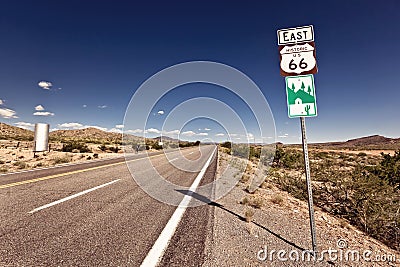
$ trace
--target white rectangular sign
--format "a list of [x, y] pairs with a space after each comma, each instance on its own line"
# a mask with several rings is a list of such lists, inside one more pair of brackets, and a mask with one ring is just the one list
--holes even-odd
[[278, 45], [293, 44], [299, 43], [310, 42], [314, 41], [314, 34], [313, 27], [314, 26], [310, 25], [309, 26], [305, 26], [293, 28], [285, 29], [281, 29], [277, 31], [278, 39]]

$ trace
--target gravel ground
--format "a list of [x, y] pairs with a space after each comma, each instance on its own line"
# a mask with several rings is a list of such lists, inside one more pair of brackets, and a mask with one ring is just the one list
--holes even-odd
[[[303, 251], [311, 248], [311, 241], [307, 203], [296, 199], [272, 185], [259, 189], [252, 195], [246, 192], [247, 183], [239, 183], [230, 193], [215, 203], [212, 230], [207, 238], [204, 267], [225, 266], [400, 266], [400, 254], [361, 232], [343, 221], [315, 208], [315, 218], [316, 222], [318, 251], [331, 249], [331, 258], [326, 251], [323, 260], [312, 261], [302, 260]], [[262, 199], [262, 208], [254, 208], [240, 203], [245, 197]], [[228, 158], [226, 154], [220, 153], [217, 176], [221, 176], [228, 163]], [[367, 251], [372, 252], [369, 258], [374, 261], [364, 261], [362, 254]], [[396, 257], [395, 261], [376, 261], [387, 257]], [[281, 258], [287, 258], [286, 262], [279, 259], [278, 253], [281, 249], [287, 254], [281, 254]], [[355, 260], [352, 260], [352, 252], [360, 254], [360, 258], [358, 261], [355, 253]], [[246, 222], [246, 212], [247, 218], [251, 222]], [[299, 261], [295, 260], [299, 254]]]

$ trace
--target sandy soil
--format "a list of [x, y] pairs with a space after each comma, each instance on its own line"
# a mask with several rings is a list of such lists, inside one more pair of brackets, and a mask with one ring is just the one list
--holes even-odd
[[[252, 195], [246, 192], [246, 188], [251, 181], [240, 183], [228, 194], [215, 203], [212, 234], [207, 239], [206, 261], [203, 266], [324, 266], [400, 266], [400, 253], [389, 248], [380, 242], [367, 236], [344, 221], [336, 218], [324, 212], [320, 208], [315, 208], [315, 217], [317, 232], [317, 244], [320, 258], [322, 251], [331, 249], [331, 258], [326, 251], [323, 260], [315, 262], [307, 261], [307, 256], [302, 261], [302, 251], [311, 249], [311, 243], [308, 208], [307, 203], [299, 200], [280, 190], [272, 184], [266, 183]], [[220, 153], [218, 177], [222, 177], [228, 163], [228, 158], [227, 154]], [[249, 205], [240, 204], [244, 198], [257, 199], [262, 204], [262, 208], [255, 208]], [[287, 258], [287, 261], [280, 260], [277, 253], [282, 249], [286, 254], [280, 258]], [[363, 253], [369, 253], [370, 250], [372, 255], [362, 258]], [[360, 259], [352, 258], [353, 253], [360, 255]], [[299, 255], [299, 260], [295, 261], [296, 255]], [[255, 170], [248, 170], [249, 175]], [[288, 260], [290, 252], [292, 257]], [[386, 257], [386, 262], [381, 260]]]
[[37, 152], [35, 158], [32, 149], [33, 146], [31, 142], [24, 142], [8, 141], [0, 140], [0, 173], [12, 172], [36, 168], [42, 168], [62, 164], [76, 162], [81, 162], [98, 159], [110, 158], [123, 155], [122, 150], [118, 153], [110, 153], [104, 152], [99, 149], [97, 144], [91, 144], [87, 146], [93, 151], [90, 153], [76, 153], [55, 151], [55, 149], [59, 149], [63, 145], [54, 143], [50, 145], [50, 151], [46, 152]]

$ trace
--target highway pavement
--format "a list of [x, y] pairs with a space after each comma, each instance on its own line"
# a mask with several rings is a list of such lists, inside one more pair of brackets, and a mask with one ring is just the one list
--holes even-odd
[[[131, 176], [138, 172], [143, 177], [147, 172], [149, 181], [153, 179], [154, 171], [145, 166], [146, 152], [128, 157], [129, 170], [124, 158], [119, 158], [4, 175], [0, 175], [0, 266], [162, 266], [200, 266], [204, 256], [204, 242], [208, 232], [208, 226], [211, 214], [209, 205], [184, 209], [158, 201], [144, 192]], [[216, 166], [216, 148], [211, 145], [167, 152], [168, 158], [162, 153], [150, 153], [151, 162], [159, 174], [171, 183], [192, 188], [197, 181], [201, 185], [213, 182]], [[190, 201], [190, 197], [182, 193], [182, 201]], [[189, 171], [184, 171], [175, 167], [184, 165]]]

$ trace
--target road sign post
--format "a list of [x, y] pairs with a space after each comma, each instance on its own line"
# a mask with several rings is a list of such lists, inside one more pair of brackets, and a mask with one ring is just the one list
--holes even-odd
[[277, 31], [280, 59], [280, 74], [285, 77], [288, 113], [289, 118], [300, 117], [301, 130], [307, 188], [308, 198], [308, 203], [313, 254], [316, 259], [317, 255], [317, 250], [316, 231], [314, 215], [313, 199], [307, 141], [306, 134], [305, 117], [310, 117], [317, 116], [317, 110], [314, 80], [313, 74], [317, 73], [317, 69], [313, 25], [308, 26], [286, 29], [282, 29]]
[[308, 151], [308, 147], [307, 143], [306, 132], [305, 119], [304, 117], [300, 117], [301, 126], [302, 138], [303, 151], [304, 157], [305, 167], [306, 181], [307, 185], [308, 199], [309, 214], [310, 220], [310, 225], [312, 241], [312, 246], [314, 254], [314, 256], [316, 256], [317, 250], [316, 231], [314, 215], [313, 200], [312, 188], [310, 170]]

